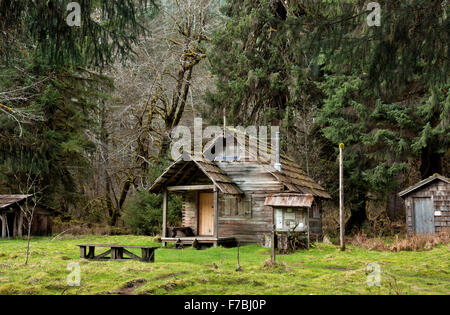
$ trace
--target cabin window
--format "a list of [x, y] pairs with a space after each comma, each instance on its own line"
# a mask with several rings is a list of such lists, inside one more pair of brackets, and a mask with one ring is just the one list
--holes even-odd
[[222, 208], [221, 215], [222, 217], [241, 218], [251, 218], [252, 214], [252, 201], [251, 196], [223, 196], [221, 200], [221, 210]]

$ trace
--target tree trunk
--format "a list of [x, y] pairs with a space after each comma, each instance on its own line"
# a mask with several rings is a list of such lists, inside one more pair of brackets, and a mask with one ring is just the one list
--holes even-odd
[[30, 245], [32, 228], [33, 221], [34, 215], [34, 209], [31, 213], [29, 218], [27, 218], [28, 223], [27, 236], [27, 243], [26, 260], [25, 265], [27, 265], [29, 260], [30, 249]]
[[111, 196], [112, 185], [111, 180], [109, 175], [106, 170], [105, 174], [106, 186], [105, 199], [106, 197], [106, 204], [107, 210], [111, 220], [110, 225], [113, 226], [113, 217], [115, 216], [115, 212], [114, 207]]
[[30, 245], [31, 235], [31, 223], [30, 223], [28, 228], [27, 239], [27, 243], [26, 260], [25, 265], [27, 265], [29, 260]]
[[123, 186], [120, 198], [116, 207], [113, 209], [111, 217], [111, 226], [116, 226], [121, 216], [122, 210], [129, 192], [132, 184], [133, 184], [133, 179], [130, 175], [126, 181]]

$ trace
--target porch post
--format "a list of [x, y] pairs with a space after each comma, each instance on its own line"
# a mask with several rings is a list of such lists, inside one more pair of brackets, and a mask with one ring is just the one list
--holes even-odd
[[9, 234], [12, 234], [13, 238], [15, 238], [19, 235], [17, 235], [18, 228], [17, 230], [18, 219], [18, 215], [16, 211], [14, 214], [14, 215], [13, 231]]
[[[161, 236], [162, 238], [166, 238], [167, 236], [167, 221], [168, 203], [168, 193], [167, 189], [164, 189], [163, 196], [163, 224]], [[163, 247], [166, 247], [167, 243], [163, 241], [162, 243]]]
[[7, 217], [6, 213], [3, 213], [1, 217], [2, 221], [2, 238], [6, 238], [7, 234], [6, 235], [7, 231], [6, 229], [7, 227]]
[[216, 242], [214, 244], [215, 248], [218, 244], [219, 234], [219, 192], [217, 186], [215, 186], [214, 189], [214, 237], [216, 238]]
[[20, 211], [18, 223], [18, 237], [22, 237], [23, 235], [23, 222], [24, 216], [22, 211]]

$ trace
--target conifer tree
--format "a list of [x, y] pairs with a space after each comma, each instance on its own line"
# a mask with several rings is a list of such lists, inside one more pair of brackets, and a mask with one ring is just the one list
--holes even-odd
[[[366, 218], [365, 214], [366, 204], [370, 194], [377, 193], [378, 198], [386, 200], [386, 193], [397, 193], [399, 178], [405, 187], [418, 179], [424, 179], [436, 173], [449, 175], [443, 166], [443, 161], [449, 149], [450, 139], [449, 49], [450, 33], [448, 14], [449, 7], [446, 1], [380, 1], [382, 11], [380, 27], [369, 27], [363, 17], [347, 19], [335, 13], [320, 24], [320, 32], [316, 34], [318, 51], [324, 56], [323, 68], [327, 72], [323, 81], [318, 84], [325, 95], [323, 108], [318, 118], [324, 136], [335, 145], [344, 141], [348, 147], [346, 165], [350, 197], [352, 215], [347, 227], [348, 232], [354, 227], [361, 227]], [[419, 178], [409, 179], [418, 159]], [[358, 7], [354, 3], [348, 11], [353, 12], [353, 16], [358, 16]], [[332, 21], [343, 21], [336, 24]]]
[[291, 130], [303, 123], [303, 117], [298, 114], [315, 106], [315, 128], [319, 128], [318, 139], [322, 144], [322, 159], [317, 162], [323, 171], [319, 176], [332, 192], [337, 190], [329, 174], [336, 173], [325, 167], [324, 160], [335, 162], [338, 144], [342, 142], [346, 143], [347, 197], [352, 214], [347, 231], [361, 227], [366, 219], [366, 205], [370, 197], [386, 198], [387, 192], [395, 192], [398, 180], [407, 181], [407, 174], [416, 170], [415, 160], [419, 160], [420, 177], [424, 178], [435, 173], [447, 174], [442, 162], [449, 149], [449, 103], [449, 5], [447, 1], [427, 0], [401, 1], [378, 1], [381, 9], [381, 25], [370, 27], [367, 22], [369, 13], [366, 1], [315, 1], [241, 0], [228, 2], [224, 10], [226, 27], [215, 35], [210, 57], [212, 71], [217, 77], [216, 89], [206, 97], [214, 111], [218, 107], [228, 113], [230, 121], [241, 123], [281, 123], [289, 140], [294, 143], [298, 135]]
[[54, 0], [22, 1], [0, 1], [0, 127], [0, 178], [2, 193], [15, 193], [27, 174], [39, 175], [40, 191], [45, 187], [43, 202], [57, 209], [67, 210], [82, 197], [82, 179], [89, 171], [88, 158], [95, 149], [94, 135], [98, 130], [96, 116], [112, 86], [111, 81], [100, 73], [108, 64], [132, 55], [132, 45], [147, 32], [140, 23], [141, 19], [152, 17], [154, 8], [149, 1], [121, 0], [78, 0], [81, 7], [81, 26], [70, 26], [67, 22], [67, 1]]
[[67, 22], [71, 13], [77, 13], [68, 5], [71, 1], [63, 0], [38, 0], [34, 1], [20, 0], [14, 1], [0, 0], [0, 55], [4, 62], [10, 60], [20, 51], [24, 49], [31, 49], [35, 55], [39, 56], [49, 64], [66, 66], [71, 64], [77, 66], [104, 67], [115, 58], [125, 58], [132, 50], [132, 46], [146, 31], [142, 23], [143, 19], [153, 14], [157, 8], [151, 0], [80, 0], [76, 2], [80, 7], [80, 27]]

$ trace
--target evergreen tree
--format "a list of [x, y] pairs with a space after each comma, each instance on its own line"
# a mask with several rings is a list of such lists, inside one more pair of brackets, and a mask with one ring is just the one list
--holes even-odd
[[[215, 113], [219, 106], [219, 112], [223, 112], [225, 108], [230, 122], [236, 124], [245, 124], [263, 120], [269, 121], [282, 119], [284, 110], [288, 107], [289, 68], [281, 57], [285, 54], [285, 34], [278, 28], [283, 27], [283, 16], [277, 15], [269, 1], [258, 1], [241, 0], [237, 1], [228, 1], [221, 11], [228, 17], [224, 21], [225, 27], [217, 33], [213, 40], [213, 45], [209, 55], [212, 71], [217, 77], [217, 92], [208, 94], [208, 100]], [[268, 111], [272, 113], [265, 116]]]
[[80, 195], [78, 187], [81, 178], [88, 174], [89, 166], [86, 159], [96, 146], [88, 134], [95, 131], [95, 119], [98, 101], [104, 96], [100, 91], [112, 86], [110, 81], [106, 78], [89, 71], [66, 71], [60, 70], [51, 77], [41, 75], [50, 71], [34, 65], [32, 69], [22, 67], [23, 73], [16, 70], [10, 70], [7, 81], [0, 80], [0, 86], [12, 88], [26, 85], [25, 81], [32, 80], [34, 84], [26, 91], [32, 96], [23, 104], [8, 104], [8, 106], [18, 106], [25, 114], [32, 114], [40, 119], [32, 120], [21, 120], [20, 126], [7, 115], [0, 115], [1, 132], [0, 137], [0, 179], [3, 193], [21, 193], [21, 186], [29, 175], [39, 176], [39, 183], [38, 192], [45, 188], [45, 197], [42, 201], [50, 205], [67, 210], [70, 204], [77, 202]]
[[[293, 131], [304, 122], [304, 112], [317, 107], [315, 127], [321, 129], [322, 159], [315, 162], [323, 169], [320, 176], [324, 182], [332, 173], [325, 166], [324, 159], [335, 162], [338, 144], [342, 142], [346, 143], [347, 200], [352, 211], [348, 229], [361, 227], [366, 218], [367, 200], [374, 195], [385, 198], [387, 192], [393, 192], [399, 178], [415, 168], [414, 161], [420, 159], [421, 178], [437, 173], [446, 174], [442, 161], [449, 148], [449, 36], [448, 3], [444, 1], [417, 0], [411, 1], [381, 1], [381, 26], [369, 28], [365, 1], [288, 1], [268, 0], [252, 1], [228, 1], [224, 10], [226, 27], [215, 35], [210, 55], [212, 72], [217, 76], [217, 89], [207, 96], [212, 110], [225, 109], [231, 121], [237, 123], [281, 123], [285, 129], [289, 141], [296, 144], [299, 134]], [[333, 192], [337, 187], [328, 179], [328, 188]]]
[[42, 57], [41, 61], [53, 65], [65, 66], [69, 65], [98, 67], [104, 67], [116, 58], [124, 58], [132, 51], [132, 47], [146, 31], [142, 24], [142, 20], [155, 13], [156, 7], [152, 0], [82, 0], [75, 2], [80, 5], [80, 26], [72, 26], [67, 23], [70, 13], [76, 11], [70, 11], [68, 5], [70, 1], [64, 0], [40, 0], [34, 1], [20, 0], [14, 1], [0, 0], [0, 56], [5, 62], [14, 60], [14, 55], [21, 51], [31, 49], [34, 55]]
[[[43, 202], [58, 209], [66, 210], [81, 197], [80, 184], [84, 175], [89, 172], [88, 159], [95, 147], [93, 134], [97, 132], [96, 116], [112, 85], [110, 79], [92, 70], [100, 70], [112, 62], [132, 55], [132, 46], [146, 31], [139, 23], [140, 18], [151, 16], [152, 11], [145, 11], [146, 1], [95, 1], [85, 0], [77, 2], [81, 5], [81, 27], [71, 27], [66, 23], [68, 1], [6, 1], [0, 0], [0, 44], [2, 61], [0, 71], [0, 125], [2, 131], [0, 135], [0, 178], [2, 192], [17, 193], [27, 174], [40, 175], [38, 191], [45, 190]], [[93, 12], [99, 15], [92, 19]]]
[[[381, 27], [368, 27], [364, 17], [347, 19], [338, 13], [330, 16], [320, 24], [316, 46], [325, 59], [322, 65], [327, 74], [319, 86], [326, 95], [323, 108], [318, 117], [324, 136], [336, 146], [343, 141], [347, 146], [346, 157], [347, 182], [352, 214], [347, 230], [361, 226], [365, 219], [366, 202], [370, 194], [377, 193], [384, 201], [388, 192], [396, 193], [399, 178], [408, 186], [408, 175], [414, 167], [414, 160], [420, 160], [420, 178], [427, 178], [435, 173], [444, 174], [448, 172], [443, 167], [443, 160], [450, 144], [449, 48], [450, 34], [447, 3], [440, 1], [413, 1], [409, 2], [387, 1], [382, 4]], [[358, 7], [352, 4], [349, 11], [358, 16]]]
[[320, 69], [316, 66], [317, 62], [310, 56], [304, 53], [306, 48], [301, 46], [304, 39], [301, 30], [294, 25], [302, 13], [296, 12], [283, 1], [267, 0], [256, 1], [241, 0], [237, 1], [229, 1], [223, 6], [224, 26], [213, 38], [213, 43], [208, 55], [212, 72], [216, 77], [216, 89], [207, 94], [206, 99], [211, 111], [208, 116], [216, 118], [216, 124], [222, 119], [220, 114], [226, 113], [229, 124], [246, 126], [255, 124], [262, 125], [277, 125], [282, 127], [284, 136], [283, 145], [290, 154], [297, 158], [309, 175], [319, 180], [320, 164], [311, 162], [318, 157], [320, 145], [314, 135], [318, 131], [314, 124], [314, 116], [320, 105], [322, 96], [314, 81], [320, 74]]

